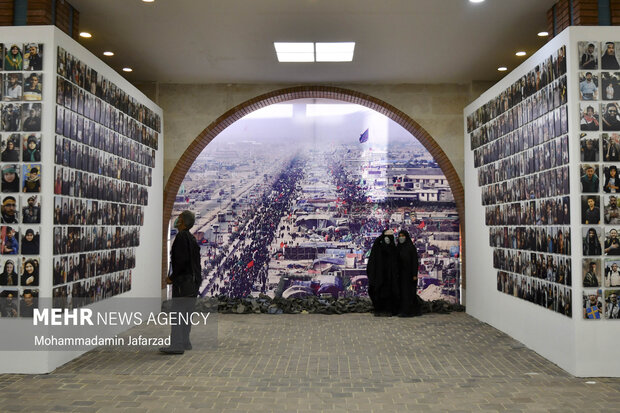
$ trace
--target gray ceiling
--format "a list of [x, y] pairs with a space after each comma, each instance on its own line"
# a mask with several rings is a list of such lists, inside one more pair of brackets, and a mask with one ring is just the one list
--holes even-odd
[[[151, 81], [182, 83], [319, 83], [343, 82], [352, 83], [461, 83], [473, 80], [498, 81], [503, 75], [495, 70], [502, 64], [513, 70], [523, 59], [513, 55], [520, 48], [531, 54], [547, 41], [535, 35], [546, 28], [546, 12], [556, 0], [489, 0], [475, 5], [466, 0], [157, 0], [153, 3], [144, 3], [140, 0], [69, 0], [80, 13], [80, 29], [92, 32], [94, 38], [81, 40], [82, 44], [117, 70], [129, 65], [135, 72], [123, 75], [132, 82]], [[354, 59], [352, 63], [277, 63], [273, 41], [357, 41]], [[117, 54], [110, 58], [102, 56], [103, 50], [112, 50]]]

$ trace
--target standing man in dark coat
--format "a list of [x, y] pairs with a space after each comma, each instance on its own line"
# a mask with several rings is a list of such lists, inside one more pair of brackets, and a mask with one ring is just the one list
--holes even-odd
[[419, 262], [417, 250], [411, 239], [409, 233], [405, 230], [401, 230], [398, 235], [398, 243], [397, 247], [398, 253], [400, 296], [400, 308], [399, 317], [411, 317], [421, 315], [420, 303], [417, 294], [417, 290], [418, 270]]
[[398, 252], [395, 245], [394, 235], [393, 231], [388, 229], [383, 231], [381, 235], [374, 241], [371, 251], [367, 267], [367, 274], [369, 282], [369, 295], [373, 304], [375, 316], [390, 316], [398, 314], [399, 293], [398, 272]]
[[172, 307], [172, 313], [178, 313], [178, 323], [171, 326], [171, 342], [170, 347], [160, 348], [161, 352], [167, 354], [183, 354], [185, 350], [191, 350], [192, 346], [190, 342], [191, 322], [184, 322], [183, 318], [187, 321], [194, 308], [202, 273], [200, 263], [200, 249], [195, 238], [189, 231], [195, 221], [195, 216], [191, 211], [185, 210], [179, 216], [175, 222], [175, 227], [178, 231], [171, 249], [171, 272], [166, 281], [172, 285], [173, 294]]

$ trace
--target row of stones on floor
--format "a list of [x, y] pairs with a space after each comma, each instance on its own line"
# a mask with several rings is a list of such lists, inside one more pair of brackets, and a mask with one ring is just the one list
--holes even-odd
[[[226, 314], [256, 314], [260, 313], [271, 314], [331, 314], [364, 313], [374, 312], [371, 300], [366, 297], [345, 297], [336, 299], [331, 297], [323, 298], [315, 296], [311, 296], [300, 298], [272, 298], [262, 294], [257, 297], [238, 298], [223, 296], [199, 298], [196, 304], [196, 310], [204, 312], [214, 312]], [[465, 307], [459, 304], [453, 304], [444, 300], [426, 301], [420, 299], [422, 313], [440, 313], [461, 312], [465, 311]], [[171, 301], [165, 301], [161, 307], [165, 311], [170, 309]]]

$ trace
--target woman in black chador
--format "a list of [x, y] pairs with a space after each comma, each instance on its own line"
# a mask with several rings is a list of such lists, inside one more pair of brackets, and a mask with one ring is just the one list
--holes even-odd
[[402, 229], [398, 234], [398, 245], [397, 243], [400, 292], [400, 298], [399, 317], [413, 317], [421, 314], [420, 303], [417, 296], [417, 285], [418, 269], [419, 263], [417, 250], [411, 239], [409, 233]]
[[380, 236], [374, 241], [368, 263], [367, 268], [367, 274], [369, 282], [369, 295], [372, 301], [374, 309], [375, 316], [389, 316], [398, 314], [399, 293], [398, 270], [398, 252], [395, 243], [393, 230], [384, 230]]

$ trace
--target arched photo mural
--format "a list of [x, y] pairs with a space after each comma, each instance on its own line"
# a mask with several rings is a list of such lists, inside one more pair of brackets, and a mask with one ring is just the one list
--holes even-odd
[[[170, 223], [186, 208], [198, 216], [193, 231], [201, 247], [203, 270], [202, 296], [225, 295], [235, 297], [266, 295], [285, 298], [309, 295], [367, 296], [366, 264], [372, 243], [384, 228], [405, 229], [412, 234], [420, 254], [420, 274], [418, 289], [426, 299], [443, 298], [458, 302], [460, 282], [460, 222], [457, 204], [449, 181], [429, 150], [406, 129], [383, 114], [364, 106], [329, 99], [297, 99], [265, 106], [232, 123], [207, 144], [187, 170], [174, 200]], [[176, 230], [171, 229], [169, 241], [173, 239]]]

